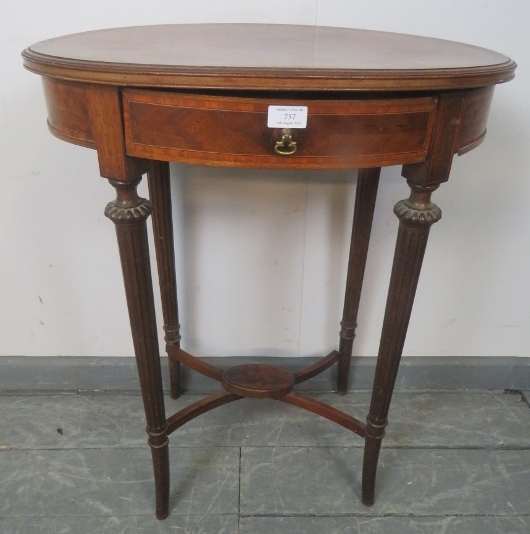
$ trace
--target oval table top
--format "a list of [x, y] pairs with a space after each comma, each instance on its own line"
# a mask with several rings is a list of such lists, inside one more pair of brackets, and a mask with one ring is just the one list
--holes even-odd
[[513, 78], [516, 64], [506, 56], [483, 48], [445, 40], [385, 32], [327, 27], [251, 24], [191, 24], [129, 27], [93, 31], [60, 37], [40, 42], [22, 52], [26, 68], [39, 74], [79, 81], [133, 86], [232, 89], [341, 90], [397, 91], [455, 89], [485, 86], [508, 81]]

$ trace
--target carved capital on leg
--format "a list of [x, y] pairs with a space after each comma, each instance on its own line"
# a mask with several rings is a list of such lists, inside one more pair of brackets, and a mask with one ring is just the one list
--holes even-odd
[[442, 213], [440, 208], [431, 201], [432, 192], [438, 188], [438, 185], [430, 186], [422, 186], [407, 180], [408, 185], [411, 189], [411, 193], [408, 199], [402, 200], [397, 203], [394, 208], [394, 212], [401, 222], [408, 225], [423, 226], [430, 226], [441, 219]]
[[137, 191], [137, 186], [141, 180], [141, 177], [131, 182], [125, 183], [112, 180], [108, 182], [116, 188], [116, 199], [108, 204], [105, 209], [104, 214], [116, 224], [121, 224], [134, 223], [147, 220], [152, 211], [151, 203], [146, 199], [138, 196]]

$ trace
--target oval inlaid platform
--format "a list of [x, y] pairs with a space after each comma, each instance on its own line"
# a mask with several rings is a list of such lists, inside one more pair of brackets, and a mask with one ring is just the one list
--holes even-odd
[[246, 397], [257, 398], [268, 398], [277, 399], [292, 391], [295, 383], [295, 379], [293, 374], [281, 368], [275, 366], [264, 364], [249, 364], [233, 367], [224, 372], [222, 380], [222, 384], [225, 390], [232, 393]]

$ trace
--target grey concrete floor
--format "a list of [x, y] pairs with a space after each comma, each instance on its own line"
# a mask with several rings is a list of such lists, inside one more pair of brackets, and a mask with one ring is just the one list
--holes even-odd
[[[524, 393], [482, 392], [397, 392], [394, 396], [388, 430], [381, 454], [377, 484], [376, 504], [368, 509], [359, 502], [363, 441], [339, 426], [297, 408], [272, 401], [242, 400], [204, 415], [175, 432], [170, 438], [171, 488], [169, 519], [159, 522], [153, 517], [154, 499], [150, 454], [146, 441], [141, 397], [131, 394], [91, 393], [69, 394], [0, 394], [0, 534], [170, 533], [187, 534], [479, 534], [530, 534], [530, 410]], [[369, 394], [361, 392], [342, 397], [323, 393], [317, 397], [363, 420], [369, 406]], [[166, 400], [168, 415], [200, 397], [185, 394], [179, 401]]]

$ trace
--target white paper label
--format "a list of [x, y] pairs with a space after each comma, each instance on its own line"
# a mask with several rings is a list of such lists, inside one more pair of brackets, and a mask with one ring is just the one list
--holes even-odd
[[270, 128], [306, 128], [307, 124], [308, 108], [307, 106], [286, 106], [270, 105], [268, 108], [268, 115], [267, 126]]

